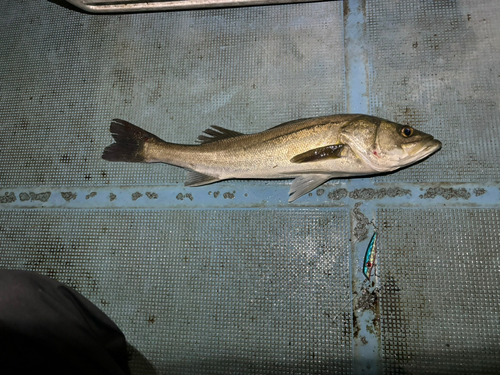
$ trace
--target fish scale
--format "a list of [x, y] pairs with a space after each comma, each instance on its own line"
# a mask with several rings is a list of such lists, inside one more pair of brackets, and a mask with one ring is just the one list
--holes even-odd
[[199, 145], [183, 145], [166, 142], [154, 135], [124, 120], [112, 120], [110, 130], [116, 142], [104, 150], [103, 159], [110, 161], [139, 162], [160, 162], [178, 166], [188, 170], [185, 186], [199, 186], [227, 179], [270, 179], [295, 178], [289, 193], [289, 202], [293, 201], [332, 178], [367, 175], [390, 172], [423, 159], [441, 148], [441, 143], [430, 135], [400, 124], [372, 116], [355, 114], [346, 114], [294, 120], [255, 134], [244, 134], [217, 126], [207, 129], [198, 139]]

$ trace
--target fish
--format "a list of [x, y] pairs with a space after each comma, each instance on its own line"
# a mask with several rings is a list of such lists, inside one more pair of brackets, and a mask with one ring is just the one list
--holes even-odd
[[184, 168], [187, 172], [185, 186], [200, 186], [228, 179], [293, 179], [289, 193], [289, 203], [293, 201], [333, 178], [353, 177], [391, 172], [424, 159], [441, 148], [442, 144], [432, 136], [411, 127], [368, 115], [358, 114], [341, 114], [290, 121], [258, 133], [246, 134], [215, 125], [208, 128], [197, 139], [198, 144], [191, 145], [170, 143], [122, 119], [111, 120], [110, 131], [115, 142], [104, 149], [102, 159], [113, 162], [164, 163]]
[[373, 270], [375, 266], [375, 262], [377, 251], [376, 243], [377, 239], [377, 232], [375, 232], [372, 237], [368, 246], [367, 250], [365, 254], [363, 269], [363, 273], [368, 280], [370, 280], [372, 271]]

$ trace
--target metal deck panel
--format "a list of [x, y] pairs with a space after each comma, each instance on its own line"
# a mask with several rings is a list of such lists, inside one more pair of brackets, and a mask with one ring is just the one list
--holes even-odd
[[[500, 8], [495, 0], [417, 1], [407, 2], [349, 0], [259, 7], [139, 14], [89, 15], [53, 2], [7, 2], [0, 16], [0, 130], [0, 267], [35, 270], [71, 285], [93, 301], [122, 328], [131, 346], [131, 366], [134, 374], [175, 373], [465, 373], [495, 373], [498, 366], [498, 250], [500, 186], [498, 176], [500, 77], [498, 64], [500, 31], [495, 25]], [[442, 150], [419, 164], [385, 176], [331, 181], [289, 205], [286, 200], [291, 181], [229, 181], [198, 188], [183, 187], [184, 171], [172, 166], [108, 163], [100, 159], [102, 149], [110, 143], [109, 120], [117, 117], [127, 119], [164, 139], [189, 144], [211, 124], [245, 132], [256, 132], [292, 119], [344, 112], [364, 112], [418, 127], [444, 142]], [[364, 254], [373, 231], [379, 231], [379, 257], [374, 280], [367, 282], [361, 272]]]

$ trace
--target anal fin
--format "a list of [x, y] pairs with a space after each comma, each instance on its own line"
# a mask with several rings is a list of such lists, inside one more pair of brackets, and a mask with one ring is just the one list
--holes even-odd
[[193, 187], [205, 185], [220, 181], [220, 179], [216, 177], [208, 175], [198, 172], [192, 170], [188, 170], [186, 174], [186, 180], [184, 185], [187, 186]]
[[332, 174], [305, 174], [294, 179], [291, 186], [289, 193], [290, 197], [288, 203], [292, 202], [307, 193], [319, 186], [328, 180], [332, 178]]

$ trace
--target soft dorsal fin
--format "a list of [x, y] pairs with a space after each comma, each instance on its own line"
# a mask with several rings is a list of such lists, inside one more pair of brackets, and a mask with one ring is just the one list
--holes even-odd
[[198, 137], [197, 142], [202, 144], [209, 143], [217, 141], [224, 139], [240, 136], [245, 134], [239, 132], [223, 128], [219, 126], [214, 125], [204, 131], [203, 134]]
[[341, 157], [341, 152], [343, 148], [344, 144], [338, 144], [336, 145], [331, 145], [313, 149], [297, 155], [293, 157], [290, 161], [293, 163], [304, 163], [317, 161], [327, 159], [335, 159]]

